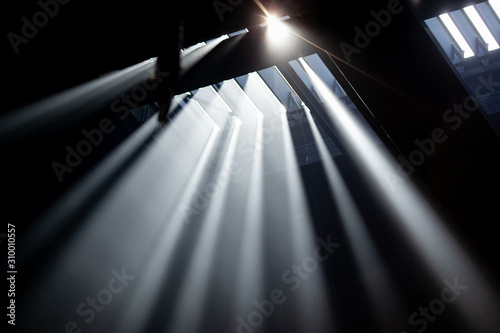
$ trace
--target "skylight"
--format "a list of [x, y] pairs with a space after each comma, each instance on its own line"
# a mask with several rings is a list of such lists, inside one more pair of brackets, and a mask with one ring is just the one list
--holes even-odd
[[459, 30], [447, 12], [444, 14], [438, 15], [442, 22], [455, 41], [456, 41], [460, 48], [464, 53], [464, 58], [468, 58], [475, 55], [473, 51]]
[[489, 3], [495, 13], [500, 20], [500, 0], [490, 0]]
[[464, 7], [464, 11], [473, 24], [476, 29], [479, 33], [484, 42], [488, 44], [488, 51], [491, 51], [500, 48], [497, 42], [483, 20], [481, 18], [475, 7], [472, 5], [465, 8]]

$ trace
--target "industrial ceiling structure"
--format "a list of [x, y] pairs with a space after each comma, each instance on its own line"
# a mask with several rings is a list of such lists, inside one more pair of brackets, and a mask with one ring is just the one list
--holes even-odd
[[496, 190], [500, 185], [499, 70], [500, 17], [495, 11], [498, 1], [441, 1], [393, 0], [341, 2], [299, 1], [215, 0], [165, 4], [149, 0], [130, 4], [44, 0], [11, 5], [6, 30], [7, 57], [5, 102], [0, 118], [0, 146], [5, 159], [2, 170], [5, 195], [2, 217], [16, 229], [16, 327], [11, 331], [92, 332], [474, 332], [500, 330], [498, 243], [493, 228], [498, 219]]

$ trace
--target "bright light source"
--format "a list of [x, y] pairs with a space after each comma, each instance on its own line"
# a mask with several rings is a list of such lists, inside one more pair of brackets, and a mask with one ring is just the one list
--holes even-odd
[[267, 20], [268, 30], [268, 35], [271, 40], [275, 42], [278, 42], [283, 40], [287, 33], [287, 29], [284, 23], [279, 19], [273, 16], [269, 16]]
[[489, 3], [499, 19], [500, 19], [500, 0], [490, 0]]
[[487, 43], [489, 52], [490, 51], [500, 48], [499, 44], [497, 42], [484, 22], [481, 18], [475, 7], [472, 5], [463, 9], [481, 36], [483, 40]]
[[449, 32], [460, 47], [464, 52], [464, 58], [468, 58], [474, 56], [474, 53], [465, 39], [458, 29], [454, 22], [452, 20], [448, 13], [439, 15], [439, 17]]

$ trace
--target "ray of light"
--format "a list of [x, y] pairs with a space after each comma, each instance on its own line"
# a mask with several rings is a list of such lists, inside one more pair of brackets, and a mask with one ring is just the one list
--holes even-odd
[[[458, 304], [468, 322], [475, 327], [482, 327], [484, 320], [475, 308], [476, 304], [483, 304], [482, 311], [491, 314], [498, 309], [498, 302], [491, 288], [491, 284], [484, 278], [471, 259], [428, 203], [410, 182], [406, 182], [395, 191], [390, 187], [386, 177], [388, 172], [396, 173], [394, 159], [381, 146], [376, 146], [346, 108], [308, 65], [303, 58], [299, 60], [314, 86], [324, 99], [324, 105], [331, 120], [332, 125], [352, 154], [355, 162], [365, 173], [375, 191], [384, 201], [391, 213], [395, 215], [399, 223], [397, 227], [401, 230], [402, 236], [408, 239], [412, 248], [416, 250], [427, 266], [428, 272], [439, 285], [446, 278], [458, 277], [469, 282], [477, 287], [478, 293], [461, 299]], [[478, 294], [491, 296], [478, 298]]]

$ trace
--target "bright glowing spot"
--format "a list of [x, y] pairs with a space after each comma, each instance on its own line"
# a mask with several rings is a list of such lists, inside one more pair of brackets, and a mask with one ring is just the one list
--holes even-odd
[[280, 20], [274, 16], [270, 16], [267, 20], [268, 30], [268, 37], [274, 42], [279, 42], [283, 40], [283, 38], [285, 38], [287, 34], [287, 29], [284, 23]]
[[489, 3], [499, 19], [500, 19], [500, 0], [490, 0]]
[[483, 40], [487, 43], [489, 52], [490, 51], [500, 48], [499, 44], [497, 42], [488, 28], [473, 5], [464, 8], [464, 11], [475, 27], [481, 36]]
[[454, 39], [458, 44], [464, 53], [464, 58], [468, 58], [474, 56], [474, 53], [465, 39], [458, 29], [454, 22], [452, 20], [448, 13], [444, 13], [446, 14], [441, 14], [439, 17], [447, 29]]

